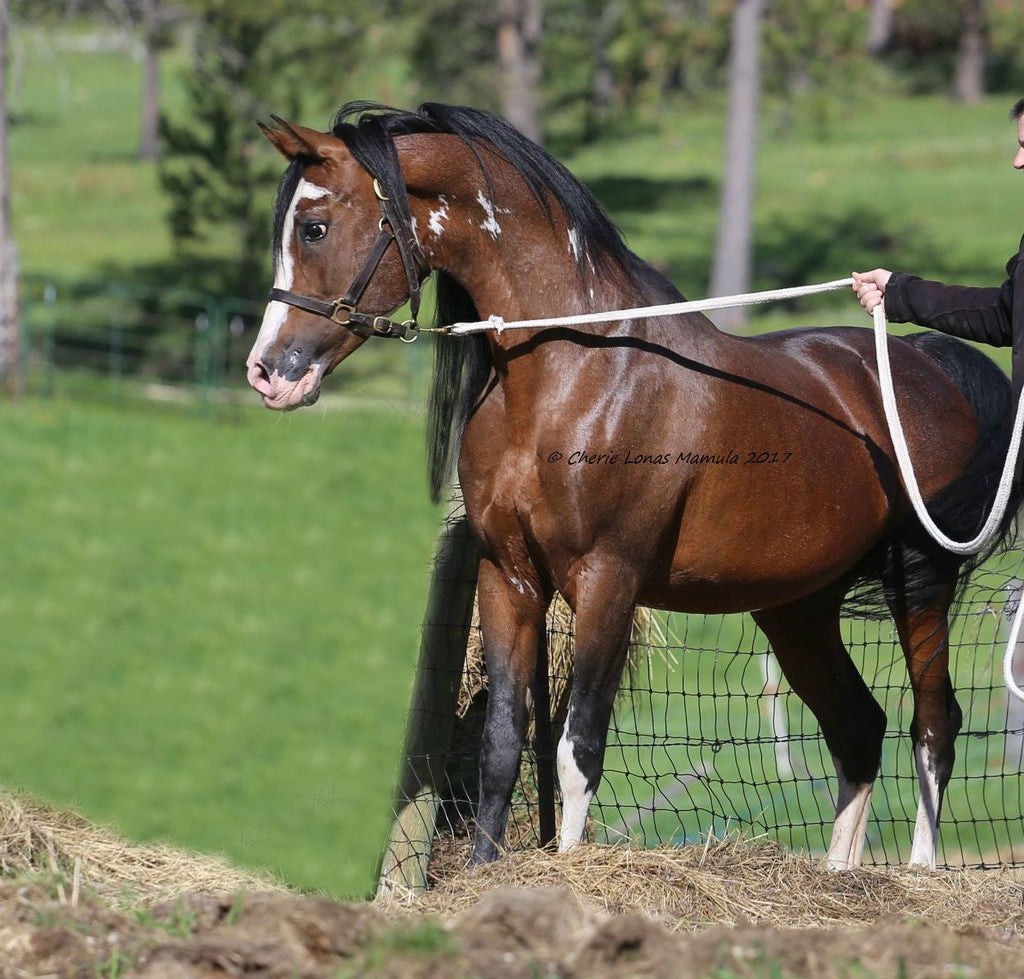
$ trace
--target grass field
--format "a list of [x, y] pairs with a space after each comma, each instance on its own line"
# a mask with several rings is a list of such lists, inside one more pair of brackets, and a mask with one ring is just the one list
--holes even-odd
[[275, 416], [254, 410], [228, 425], [133, 406], [130, 410], [52, 401], [0, 407], [0, 535], [5, 559], [0, 615], [5, 651], [0, 713], [5, 717], [0, 782], [57, 803], [78, 805], [91, 819], [112, 822], [133, 839], [161, 838], [228, 855], [244, 864], [274, 867], [294, 884], [350, 895], [367, 891], [383, 839], [411, 680], [437, 514], [426, 501], [421, 418], [391, 409]]
[[[126, 402], [111, 406], [58, 399], [0, 407], [0, 526], [8, 570], [0, 594], [0, 621], [7, 647], [0, 705], [9, 719], [0, 782], [71, 804], [139, 839], [161, 837], [278, 869], [293, 883], [350, 895], [367, 890], [384, 830], [438, 512], [425, 502], [421, 417], [407, 407], [273, 415], [243, 409], [228, 423]], [[1020, 232], [1020, 177], [1008, 167], [1014, 139], [1003, 98], [965, 109], [941, 99], [899, 99], [882, 91], [833, 115], [827, 125], [769, 102], [763, 113], [757, 220], [759, 288], [843, 277], [853, 268], [883, 264], [974, 283], [996, 283]], [[166, 261], [172, 252], [154, 167], [134, 160], [140, 67], [127, 50], [84, 51], [59, 32], [35, 33], [14, 26], [13, 43], [19, 59], [13, 102], [13, 215], [25, 272], [110, 281]], [[565, 159], [607, 205], [636, 251], [666, 270], [692, 298], [706, 293], [720, 186], [722, 105], [678, 105], [639, 119], [618, 135]], [[850, 297], [833, 297], [797, 308], [758, 314], [756, 329], [811, 323], [867, 322]], [[165, 65], [164, 107], [181, 114], [180, 53]], [[389, 386], [361, 376], [353, 391], [396, 392], [406, 381]]]

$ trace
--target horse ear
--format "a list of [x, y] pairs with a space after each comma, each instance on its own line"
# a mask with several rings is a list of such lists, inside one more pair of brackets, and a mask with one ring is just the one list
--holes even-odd
[[271, 117], [280, 125], [288, 128], [272, 129], [259, 120], [257, 124], [263, 134], [274, 147], [285, 157], [290, 160], [300, 155], [309, 154], [308, 149], [293, 128], [276, 117]]
[[272, 129], [259, 122], [258, 124], [265, 137], [289, 160], [302, 156], [315, 160], [327, 162], [337, 155], [338, 147], [344, 145], [341, 141], [329, 134], [287, 122], [278, 116], [270, 116], [279, 128]]

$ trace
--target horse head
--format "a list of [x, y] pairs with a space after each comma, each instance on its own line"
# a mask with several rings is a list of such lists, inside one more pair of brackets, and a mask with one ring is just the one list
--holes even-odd
[[371, 175], [340, 138], [275, 119], [280, 128], [260, 127], [267, 138], [290, 162], [277, 194], [274, 241], [275, 279], [260, 331], [247, 361], [248, 381], [271, 409], [290, 409], [315, 403], [323, 378], [371, 336], [414, 336], [415, 322], [394, 323], [387, 317], [412, 297], [415, 315], [421, 280], [428, 271], [409, 226], [404, 184], [394, 178], [398, 165], [388, 169], [388, 179]]

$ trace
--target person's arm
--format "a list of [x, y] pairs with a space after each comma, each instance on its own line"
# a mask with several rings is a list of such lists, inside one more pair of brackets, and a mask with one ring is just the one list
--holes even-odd
[[1020, 255], [1015, 255], [1007, 265], [1007, 280], [998, 288], [972, 287], [945, 284], [923, 279], [913, 274], [877, 269], [863, 273], [854, 273], [854, 289], [865, 308], [871, 311], [876, 303], [884, 300], [886, 316], [893, 322], [912, 322], [959, 337], [1003, 347], [1011, 343], [1012, 277]]
[[913, 322], [955, 336], [999, 346], [1009, 345], [1012, 341], [1011, 323], [1012, 283], [1010, 278], [999, 288], [968, 287], [938, 283], [897, 271], [891, 278], [885, 293], [885, 308], [887, 316], [895, 322]]

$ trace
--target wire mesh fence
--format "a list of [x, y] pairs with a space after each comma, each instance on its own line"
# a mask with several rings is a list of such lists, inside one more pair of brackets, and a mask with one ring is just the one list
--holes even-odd
[[[603, 779], [591, 809], [588, 837], [595, 841], [647, 847], [689, 843], [735, 831], [770, 838], [801, 853], [824, 854], [834, 819], [835, 770], [814, 718], [782, 677], [765, 638], [747, 615], [701, 615], [647, 611], [635, 624], [630, 661], [612, 719]], [[1002, 654], [1024, 571], [1022, 555], [1012, 552], [997, 557], [976, 574], [959, 607], [951, 638], [951, 673], [964, 718], [957, 744], [957, 760], [944, 802], [938, 852], [940, 867], [1024, 866], [1024, 706], [1006, 694], [1001, 675]], [[917, 808], [917, 778], [909, 735], [912, 701], [904, 658], [891, 621], [850, 617], [843, 622], [844, 641], [888, 719], [880, 774], [875, 786], [864, 858], [866, 865], [897, 866], [908, 860]], [[437, 786], [436, 825], [421, 828], [434, 837], [432, 876], [444, 876], [464, 859], [477, 793], [477, 752], [487, 697], [481, 635], [474, 614], [460, 625], [468, 647], [459, 694], [453, 694], [448, 707], [457, 714]], [[565, 604], [555, 603], [548, 618], [552, 699], [556, 736], [565, 712], [572, 658], [573, 619]], [[533, 746], [526, 749], [506, 843], [512, 850], [536, 844], [538, 823]], [[473, 588], [472, 566], [465, 562], [462, 588]], [[1024, 651], [1016, 655], [1018, 676], [1024, 675]]]

